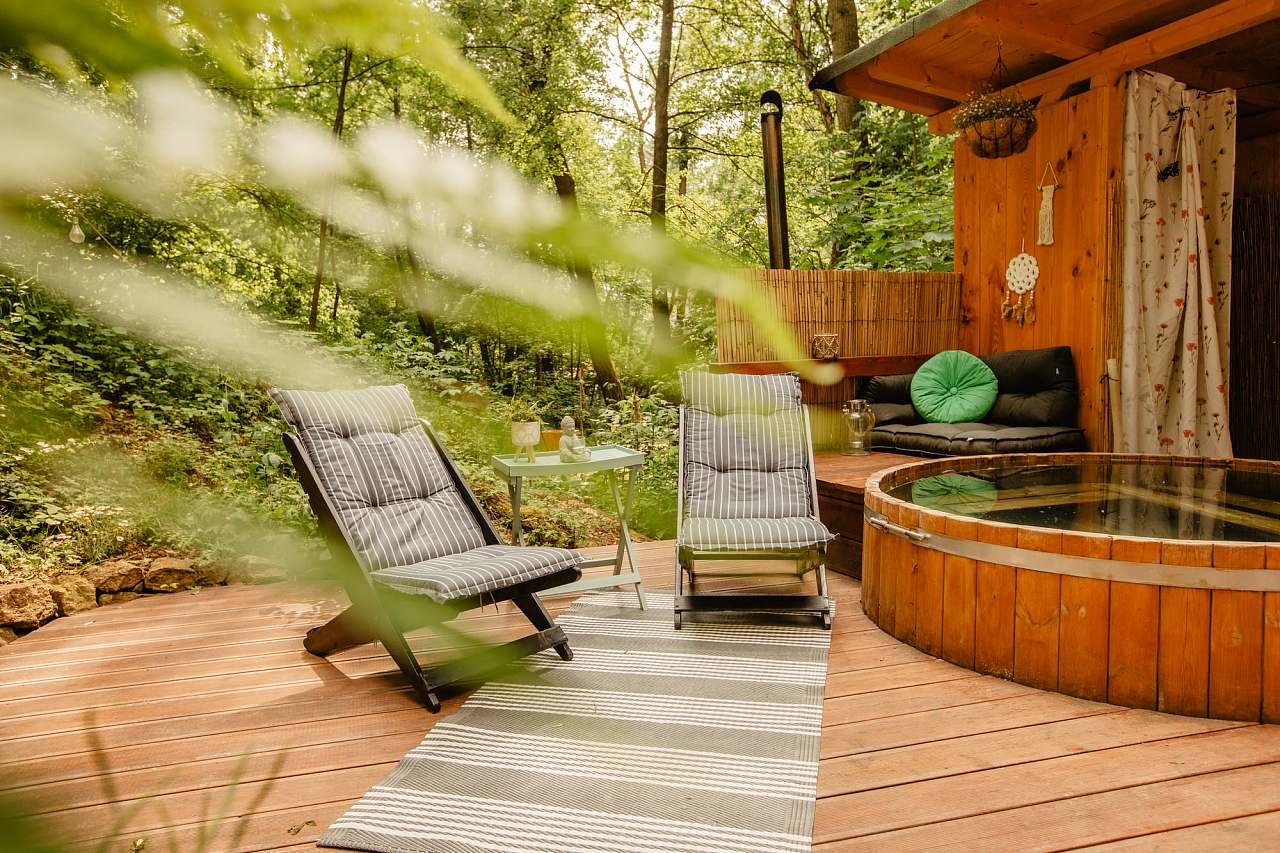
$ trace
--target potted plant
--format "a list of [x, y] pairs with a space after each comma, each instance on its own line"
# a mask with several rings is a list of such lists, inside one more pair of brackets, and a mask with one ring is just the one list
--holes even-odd
[[541, 423], [539, 411], [532, 402], [516, 399], [511, 402], [510, 413], [512, 442], [516, 449], [515, 458], [519, 460], [523, 453], [531, 463], [536, 460], [534, 449], [539, 443], [541, 436]]
[[954, 118], [957, 134], [979, 157], [991, 159], [1007, 157], [1024, 151], [1037, 128], [1034, 103], [1023, 98], [1015, 91], [994, 91], [988, 87], [970, 96], [957, 110]]

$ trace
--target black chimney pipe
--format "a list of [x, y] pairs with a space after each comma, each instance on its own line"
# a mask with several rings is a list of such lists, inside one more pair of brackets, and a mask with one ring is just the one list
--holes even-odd
[[761, 114], [767, 226], [769, 245], [770, 267], [774, 269], [790, 269], [790, 263], [786, 199], [783, 166], [781, 122], [783, 115], [782, 98], [776, 90], [768, 90], [761, 95], [760, 102], [764, 109]]

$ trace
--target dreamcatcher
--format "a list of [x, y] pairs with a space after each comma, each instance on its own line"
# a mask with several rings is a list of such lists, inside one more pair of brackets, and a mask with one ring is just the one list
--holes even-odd
[[[1036, 322], [1035, 295], [1034, 291], [1039, 273], [1038, 263], [1035, 257], [1026, 253], [1024, 243], [1023, 250], [1010, 261], [1006, 273], [1007, 290], [1001, 308], [1002, 317], [1007, 320], [1015, 320], [1019, 325]], [[1016, 294], [1017, 300], [1012, 299]]]

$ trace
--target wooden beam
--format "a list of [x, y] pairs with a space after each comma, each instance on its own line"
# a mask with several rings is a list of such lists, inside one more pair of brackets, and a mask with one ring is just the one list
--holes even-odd
[[952, 69], [942, 68], [902, 56], [883, 54], [862, 67], [870, 77], [881, 82], [927, 93], [958, 102], [963, 100], [979, 88], [979, 83]]
[[[915, 355], [847, 357], [829, 360], [815, 360], [813, 364], [834, 364], [841, 368], [844, 378], [879, 376], [914, 372], [930, 358], [930, 354]], [[711, 372], [759, 375], [788, 372], [791, 368], [784, 361], [754, 361], [750, 362], [723, 362], [709, 364]]]
[[1008, 42], [1021, 45], [1068, 60], [1076, 60], [1107, 48], [1107, 42], [1104, 37], [1086, 28], [1065, 23], [1037, 14], [1034, 9], [1014, 6], [1008, 3], [978, 5], [967, 14], [974, 27]]
[[864, 69], [860, 68], [843, 75], [836, 81], [839, 93], [856, 98], [863, 98], [921, 115], [932, 115], [948, 109], [955, 103], [955, 99], [945, 98], [922, 91], [873, 79]]
[[[1280, 17], [1280, 0], [1226, 0], [1212, 7], [1009, 87], [1006, 91], [1016, 90], [1024, 97], [1030, 99], [1063, 90], [1070, 84], [1102, 74], [1118, 74], [1151, 64]], [[937, 133], [948, 133], [954, 130], [954, 108], [930, 116], [930, 129]]]

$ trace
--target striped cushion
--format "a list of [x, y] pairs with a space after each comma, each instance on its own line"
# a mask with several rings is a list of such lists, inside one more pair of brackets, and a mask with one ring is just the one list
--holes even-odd
[[683, 500], [686, 513], [692, 517], [725, 518], [783, 518], [813, 515], [807, 444], [809, 440], [805, 427], [798, 377], [794, 374], [749, 376], [692, 371], [681, 373], [682, 388], [686, 396], [683, 429]]
[[681, 529], [681, 544], [699, 550], [731, 550], [811, 547], [828, 540], [831, 534], [815, 519], [809, 461], [809, 442], [798, 377], [794, 374], [751, 376], [690, 371], [680, 374], [685, 401], [682, 437], [682, 498], [686, 517]]
[[766, 415], [735, 413], [716, 416], [697, 409], [686, 409], [684, 424], [684, 500], [688, 515], [718, 518], [780, 518], [812, 515], [812, 510], [803, 413], [797, 408]]
[[680, 544], [695, 551], [741, 551], [801, 549], [815, 548], [834, 537], [818, 520], [808, 517], [733, 519], [687, 518], [681, 529]]
[[760, 375], [714, 374], [704, 370], [680, 371], [682, 395], [687, 407], [715, 415], [738, 414], [768, 415], [779, 411], [798, 410], [801, 404], [800, 384], [796, 373]]
[[373, 572], [371, 576], [376, 582], [401, 592], [426, 595], [439, 603], [500, 589], [580, 565], [582, 559], [576, 552], [566, 549], [547, 547], [520, 547], [504, 545], [488, 545], [459, 554], [445, 556], [412, 565], [389, 568]]
[[354, 391], [312, 392], [274, 389], [270, 392], [290, 426], [294, 428], [314, 464], [319, 479], [349, 535], [358, 560], [369, 571], [416, 564], [485, 545], [481, 529], [453, 483], [444, 463], [419, 421], [406, 387], [397, 384]]

